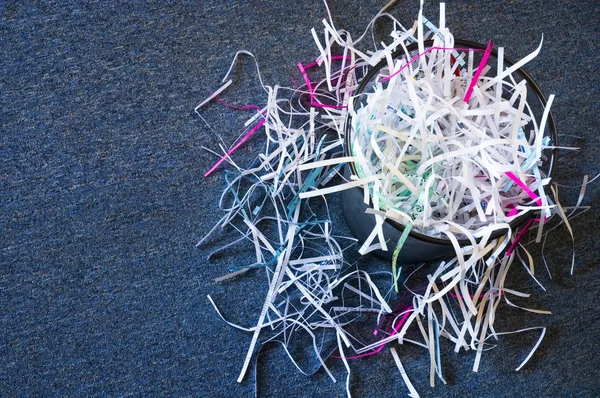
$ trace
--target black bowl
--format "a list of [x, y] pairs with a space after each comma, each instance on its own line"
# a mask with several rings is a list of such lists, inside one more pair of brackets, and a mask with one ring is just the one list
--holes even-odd
[[[454, 252], [451, 242], [447, 239], [434, 237], [411, 230], [399, 254], [397, 262], [403, 264], [411, 264], [429, 261]], [[365, 213], [368, 207], [363, 201], [363, 192], [361, 188], [353, 188], [342, 191], [342, 208], [344, 217], [351, 232], [360, 242], [364, 242], [375, 226], [375, 216]], [[395, 246], [404, 229], [403, 225], [393, 220], [386, 219], [383, 226], [383, 233], [388, 242], [388, 251], [377, 250], [373, 253], [386, 260], [391, 260]], [[368, 91], [381, 76], [380, 71], [387, 67], [387, 61], [383, 60], [365, 74], [354, 95], [354, 109], [358, 108]], [[537, 97], [538, 101], [528, 101], [532, 107], [532, 113], [541, 115], [547, 102], [541, 90], [528, 73], [521, 68], [512, 75], [519, 80], [525, 80], [529, 89], [527, 94]], [[558, 153], [557, 148], [543, 150], [542, 154], [543, 164], [540, 170], [545, 177], [550, 176], [553, 172]], [[554, 119], [550, 111], [545, 132], [552, 137], [553, 146], [558, 146], [558, 137]], [[352, 132], [350, 111], [348, 113], [345, 130], [345, 153], [349, 156]], [[407, 46], [408, 54], [402, 49], [393, 53], [393, 58], [412, 57], [418, 54], [418, 47], [416, 43]], [[455, 48], [472, 48], [478, 50], [485, 50], [486, 46], [473, 42], [461, 40], [455, 40]], [[510, 227], [514, 230], [533, 217], [533, 212], [528, 212], [510, 221]], [[345, 166], [344, 177], [349, 180], [350, 175], [358, 175], [354, 163], [350, 163]], [[492, 233], [491, 238], [495, 239], [506, 233], [503, 229]], [[504, 65], [511, 66], [516, 63], [504, 55]], [[472, 244], [466, 239], [458, 239], [460, 246], [466, 246]], [[498, 53], [493, 49], [489, 59], [497, 58]], [[434, 44], [431, 40], [424, 43], [425, 48], [429, 48]], [[487, 63], [495, 68], [494, 62]]]

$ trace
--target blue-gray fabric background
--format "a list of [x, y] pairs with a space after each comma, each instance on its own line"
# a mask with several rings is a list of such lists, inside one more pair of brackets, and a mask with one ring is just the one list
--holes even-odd
[[[242, 384], [236, 382], [251, 335], [231, 328], [219, 319], [205, 296], [211, 294], [229, 318], [250, 327], [256, 320], [267, 288], [260, 272], [219, 285], [212, 281], [233, 265], [227, 256], [207, 262], [208, 250], [194, 247], [219, 217], [216, 207], [224, 183], [222, 171], [206, 179], [201, 175], [217, 160], [200, 146], [218, 149], [217, 137], [193, 112], [194, 107], [219, 85], [235, 52], [246, 48], [257, 56], [265, 84], [291, 85], [291, 77], [299, 79], [296, 63], [313, 61], [317, 53], [309, 28], [321, 30], [326, 11], [321, 1], [51, 1], [25, 2], [4, 0], [0, 8], [0, 396], [166, 396], [233, 397], [254, 396], [254, 369]], [[428, 386], [429, 359], [420, 348], [399, 347], [406, 369], [422, 396], [557, 397], [599, 397], [599, 246], [598, 242], [600, 182], [590, 185], [584, 203], [593, 209], [573, 221], [576, 259], [574, 276], [569, 275], [572, 247], [567, 230], [559, 229], [549, 238], [545, 252], [553, 278], [545, 272], [539, 249], [533, 249], [542, 291], [518, 268], [511, 286], [535, 294], [525, 305], [550, 310], [554, 314], [542, 316], [503, 307], [495, 328], [499, 331], [541, 325], [549, 329], [536, 355], [521, 372], [514, 371], [538, 339], [539, 331], [501, 338], [496, 349], [484, 352], [480, 372], [472, 373], [473, 353], [444, 351], [442, 358], [448, 385]], [[521, 58], [533, 50], [544, 34], [543, 53], [526, 68], [547, 94], [555, 93], [554, 113], [563, 144], [581, 147], [579, 152], [562, 151], [555, 181], [567, 185], [579, 184], [584, 174], [599, 174], [598, 81], [599, 1], [463, 1], [447, 3], [447, 23], [456, 37], [505, 46], [508, 57]], [[327, 360], [339, 382], [334, 385], [322, 370], [308, 378], [297, 373], [280, 347], [264, 349], [257, 378], [261, 397], [345, 397], [344, 366], [336, 359]], [[386, 349], [380, 355], [352, 363], [351, 390], [356, 397], [397, 397], [408, 392]], [[335, 24], [357, 38], [385, 1], [329, 0]], [[246, 58], [234, 71], [235, 84], [223, 97], [238, 104], [259, 102], [263, 98], [252, 63]], [[247, 115], [212, 103], [202, 113], [227, 143], [234, 141]], [[390, 11], [408, 27], [417, 16], [418, 1], [400, 1]], [[260, 133], [234, 155], [241, 164], [248, 164], [263, 147]], [[574, 205], [579, 190], [562, 188], [559, 194], [564, 205]], [[436, 21], [439, 4], [427, 1], [425, 14]], [[360, 267], [379, 267], [379, 260], [363, 258]], [[382, 22], [375, 32], [381, 36], [389, 26]], [[339, 233], [347, 233], [342, 222], [334, 224]]]

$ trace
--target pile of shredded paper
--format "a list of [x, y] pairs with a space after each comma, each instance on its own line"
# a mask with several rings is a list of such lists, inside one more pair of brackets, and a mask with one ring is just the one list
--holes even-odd
[[[527, 297], [522, 293], [505, 287], [505, 279], [513, 262], [524, 266], [535, 281], [534, 261], [521, 237], [536, 222], [538, 243], [548, 231], [543, 229], [554, 216], [569, 229], [568, 217], [543, 166], [549, 161], [543, 154], [557, 147], [547, 126], [553, 95], [536, 115], [529, 102], [527, 81], [515, 77], [521, 67], [538, 55], [541, 47], [512, 65], [505, 65], [502, 47], [491, 58], [493, 43], [478, 49], [457, 47], [445, 21], [442, 3], [438, 27], [420, 14], [410, 30], [382, 10], [375, 18], [393, 18], [395, 28], [387, 41], [374, 51], [361, 52], [347, 31], [336, 30], [331, 18], [323, 20], [323, 34], [311, 30], [319, 55], [315, 62], [297, 65], [304, 84], [296, 87], [264, 86], [266, 106], [244, 105], [255, 113], [246, 123], [246, 132], [228, 149], [221, 146], [220, 159], [205, 175], [225, 169], [226, 188], [221, 198], [222, 217], [198, 245], [204, 245], [223, 229], [240, 234], [215, 251], [241, 244], [249, 245], [248, 263], [229, 270], [218, 282], [237, 276], [266, 278], [268, 291], [254, 326], [233, 325], [249, 333], [248, 350], [237, 381], [242, 381], [261, 344], [270, 339], [307, 346], [320, 366], [335, 380], [325, 361], [332, 355], [345, 363], [349, 395], [351, 359], [377, 354], [387, 346], [412, 397], [417, 396], [395, 347], [399, 344], [416, 344], [431, 359], [430, 384], [444, 380], [439, 348], [443, 337], [458, 351], [473, 351], [473, 371], [477, 371], [489, 338], [522, 331], [496, 331], [496, 309], [502, 302], [514, 307], [510, 296]], [[388, 242], [380, 227], [390, 219], [420, 233], [448, 240], [456, 254], [439, 262], [416, 289], [403, 288], [403, 300], [396, 292], [400, 272], [371, 272], [346, 262], [347, 250], [358, 250], [353, 238], [334, 235], [327, 199], [344, 189], [362, 189], [369, 214], [378, 221], [360, 250], [361, 255], [373, 250], [401, 250], [402, 242]], [[249, 167], [236, 164], [234, 151], [255, 134], [263, 134], [264, 150]], [[218, 100], [232, 82], [226, 74], [222, 86], [196, 108], [197, 114], [207, 102]], [[538, 327], [539, 339], [515, 370], [523, 368], [544, 338], [545, 328]], [[364, 77], [379, 64], [379, 70], [362, 93], [355, 92]], [[351, 163], [354, 171], [349, 179], [342, 178], [342, 169]], [[528, 220], [515, 229], [510, 223], [521, 216]], [[540, 309], [522, 308], [535, 313], [549, 313]], [[220, 316], [218, 305], [208, 296]], [[588, 181], [584, 179], [580, 199]], [[237, 57], [253, 55], [242, 51]]]

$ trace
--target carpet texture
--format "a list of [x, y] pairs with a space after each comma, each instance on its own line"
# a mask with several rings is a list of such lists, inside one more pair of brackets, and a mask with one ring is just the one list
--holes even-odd
[[[194, 247], [219, 217], [216, 207], [223, 186], [223, 168], [208, 179], [201, 176], [217, 159], [200, 147], [218, 148], [217, 132], [227, 144], [236, 138], [247, 115], [211, 103], [203, 112], [213, 131], [192, 111], [219, 83], [236, 51], [244, 49], [256, 54], [265, 84], [291, 85], [291, 78], [299, 79], [296, 63], [313, 61], [317, 53], [309, 28], [322, 29], [321, 20], [327, 16], [323, 2], [245, 1], [64, 1], [24, 2], [7, 0], [0, 3], [0, 396], [164, 396], [231, 397], [254, 396], [255, 384], [263, 397], [344, 397], [344, 364], [334, 359], [327, 360], [339, 382], [334, 385], [322, 370], [309, 377], [299, 374], [279, 346], [264, 347], [259, 365], [240, 385], [236, 381], [251, 336], [226, 325], [215, 313], [205, 295], [210, 294], [232, 320], [250, 326], [255, 323], [267, 288], [260, 273], [221, 284], [212, 281], [234, 263], [227, 255], [207, 262], [208, 249]], [[472, 373], [473, 353], [454, 354], [449, 346], [441, 354], [448, 385], [428, 386], [429, 361], [420, 348], [399, 347], [408, 374], [423, 397], [600, 397], [599, 266], [600, 180], [589, 186], [584, 203], [593, 209], [573, 221], [576, 259], [574, 275], [569, 276], [572, 246], [568, 231], [559, 228], [550, 236], [544, 251], [553, 279], [545, 272], [540, 249], [533, 249], [544, 292], [521, 270], [516, 270], [511, 286], [534, 293], [528, 306], [550, 310], [554, 314], [542, 316], [503, 307], [497, 331], [540, 325], [549, 329], [535, 357], [519, 372], [514, 371], [538, 339], [538, 331], [500, 338], [497, 348], [484, 353], [479, 373]], [[600, 2], [460, 0], [447, 3], [447, 24], [457, 38], [504, 46], [509, 57], [520, 58], [532, 51], [544, 36], [543, 53], [526, 68], [546, 94], [557, 94], [553, 108], [562, 144], [580, 147], [579, 152], [561, 151], [555, 180], [568, 186], [580, 183], [584, 174], [599, 174], [598, 89]], [[355, 397], [397, 397], [408, 393], [389, 353], [352, 362], [351, 389]], [[334, 22], [357, 38], [385, 1], [329, 1]], [[238, 104], [253, 103], [262, 98], [253, 63], [247, 57], [234, 70], [234, 84], [224, 98]], [[390, 11], [408, 27], [417, 16], [418, 1], [399, 1]], [[235, 154], [238, 163], [248, 165], [264, 145], [259, 134]], [[578, 188], [562, 188], [559, 196], [565, 206], [577, 202]], [[424, 14], [434, 21], [438, 18], [438, 3], [427, 2]], [[369, 257], [358, 259], [360, 267], [382, 267], [380, 260]], [[383, 21], [374, 31], [382, 38], [390, 25]], [[343, 222], [337, 222], [336, 231], [347, 234]]]

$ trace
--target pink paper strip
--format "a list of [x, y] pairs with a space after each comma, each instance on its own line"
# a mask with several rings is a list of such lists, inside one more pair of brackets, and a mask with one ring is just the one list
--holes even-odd
[[264, 125], [266, 120], [264, 119], [258, 123], [236, 144], [223, 155], [204, 175], [204, 177], [208, 177], [215, 170], [238, 148], [252, 136], [260, 127]]
[[464, 96], [464, 102], [468, 103], [472, 94], [473, 89], [479, 78], [484, 69], [488, 59], [492, 51], [494, 45], [492, 41], [490, 41], [487, 46], [485, 52], [477, 69]]
[[[410, 313], [413, 308], [414, 307], [410, 306], [405, 310], [404, 314], [398, 324], [393, 328], [393, 332], [389, 335], [391, 336], [397, 334], [400, 329], [404, 324]], [[383, 344], [370, 352], [369, 352], [353, 356], [346, 356], [345, 359], [357, 359], [373, 355], [379, 353], [383, 348], [385, 344]], [[373, 335], [377, 335], [377, 330], [375, 330]], [[339, 358], [341, 357], [336, 357]]]
[[536, 202], [538, 206], [542, 206], [542, 202], [539, 196], [536, 195], [527, 185], [511, 172], [510, 171], [506, 172], [505, 171], [506, 177], [507, 176], [523, 189], [530, 197], [530, 198]]
[[522, 237], [528, 230], [532, 224], [534, 222], [538, 222], [541, 220], [538, 218], [534, 219], [530, 219], [526, 224], [520, 231], [515, 238], [515, 239], [507, 250], [506, 255], [509, 256], [513, 253], [512, 252]]
[[230, 108], [238, 110], [252, 110], [252, 109], [260, 111], [263, 110], [258, 106], [253, 104], [240, 106], [228, 103], [217, 96], [217, 97], [213, 98], [220, 103]]
[[[310, 80], [305, 70], [318, 65], [318, 60], [309, 64], [305, 65], [298, 63], [298, 67], [303, 76], [309, 92], [310, 104], [314, 107], [334, 109], [345, 109], [347, 106], [333, 105], [329, 105], [320, 103], [316, 99], [315, 93]], [[350, 59], [350, 57], [338, 56], [333, 56], [330, 60]]]
[[513, 206], [509, 213], [506, 215], [509, 217], [511, 217], [517, 214], [518, 212], [516, 208], [516, 207]]

